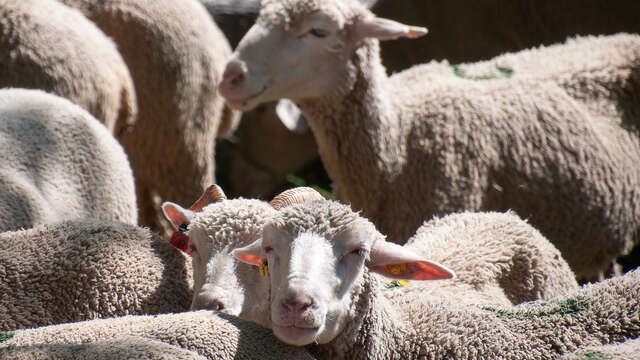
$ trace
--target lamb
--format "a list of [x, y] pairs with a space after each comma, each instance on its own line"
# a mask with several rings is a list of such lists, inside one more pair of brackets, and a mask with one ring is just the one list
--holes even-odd
[[138, 98], [139, 113], [136, 125], [122, 136], [121, 142], [129, 155], [135, 175], [140, 212], [140, 224], [159, 232], [168, 232], [171, 226], [164, 221], [160, 207], [165, 198], [184, 203], [197, 197], [210, 184], [214, 182], [214, 139], [232, 129], [240, 114], [225, 108], [224, 101], [216, 92], [225, 63], [232, 52], [228, 41], [211, 19], [203, 6], [196, 0], [175, 1], [171, 0], [62, 0], [63, 3], [78, 9], [115, 41], [131, 73]]
[[268, 261], [271, 290], [270, 313], [274, 335], [285, 343], [306, 347], [319, 359], [495, 358], [508, 359], [530, 359], [553, 358], [583, 347], [618, 343], [640, 336], [640, 269], [594, 284], [589, 284], [563, 297], [524, 303], [516, 306], [491, 306], [471, 304], [432, 293], [415, 292], [391, 299], [384, 297], [384, 285], [374, 273], [397, 279], [425, 280], [453, 278], [453, 273], [449, 269], [399, 245], [386, 241], [370, 221], [353, 212], [348, 206], [334, 201], [320, 201], [289, 206], [270, 219], [264, 227], [262, 237], [247, 247], [235, 250], [234, 254], [239, 260], [255, 265]]
[[[130, 353], [136, 354], [140, 351], [135, 339], [146, 339], [149, 346], [160, 350], [163, 343], [172, 347], [175, 353], [180, 349], [192, 352], [207, 359], [314, 359], [305, 349], [286, 345], [276, 340], [269, 330], [252, 323], [231, 316], [217, 315], [209, 311], [191, 312], [150, 316], [140, 315], [56, 325], [15, 331], [8, 335], [9, 339], [3, 343], [0, 339], [0, 359], [3, 353], [27, 352], [34, 348], [43, 347], [55, 348], [54, 343], [67, 347], [66, 353], [85, 349], [85, 347], [74, 347], [69, 344], [88, 344], [89, 350], [93, 347], [107, 347], [108, 343], [122, 338], [129, 339], [127, 344], [121, 344], [120, 348], [124, 351], [131, 345]], [[135, 355], [126, 358], [137, 358]]]
[[8, 87], [41, 89], [66, 98], [79, 105], [101, 121], [116, 137], [135, 123], [137, 113], [137, 104], [135, 91], [129, 71], [113, 42], [92, 23], [79, 13], [60, 4], [56, 1], [44, 0], [0, 0], [0, 88]]
[[236, 262], [231, 253], [234, 249], [249, 245], [259, 237], [264, 223], [280, 209], [295, 201], [302, 202], [323, 199], [321, 195], [311, 188], [300, 187], [283, 192], [269, 202], [252, 199], [227, 199], [222, 189], [216, 185], [212, 185], [188, 210], [173, 202], [165, 202], [162, 207], [165, 215], [176, 230], [172, 238], [172, 244], [191, 255], [193, 270], [193, 298], [191, 310], [214, 310], [256, 322], [266, 327], [270, 324], [267, 314], [269, 291], [269, 283], [264, 274], [245, 264]]
[[[258, 20], [238, 46], [227, 67], [219, 89], [229, 104], [243, 111], [282, 97], [294, 101], [307, 119], [317, 141], [322, 161], [339, 190], [340, 200], [349, 202], [355, 210], [362, 210], [391, 241], [402, 244], [426, 218], [463, 210], [513, 210], [539, 230], [557, 246], [581, 281], [599, 279], [610, 267], [613, 259], [627, 252], [640, 237], [640, 144], [637, 121], [640, 50], [640, 35], [622, 35], [579, 39], [581, 52], [554, 59], [571, 71], [543, 79], [527, 76], [480, 81], [451, 76], [435, 77], [428, 64], [414, 67], [389, 78], [380, 62], [378, 40], [423, 36], [427, 30], [376, 17], [354, 0], [264, 0]], [[263, 57], [270, 49], [279, 49], [278, 56]]]
[[0, 233], [0, 331], [5, 331], [100, 318], [139, 314], [154, 314], [185, 311], [189, 309], [191, 298], [191, 276], [189, 262], [161, 237], [144, 228], [119, 222], [91, 219], [82, 219], [38, 226], [27, 230]]
[[133, 177], [127, 157], [122, 148], [103, 125], [86, 111], [66, 99], [37, 90], [7, 88], [0, 91], [0, 231], [16, 230], [69, 219], [90, 218], [119, 221], [134, 224], [137, 220], [136, 198]]

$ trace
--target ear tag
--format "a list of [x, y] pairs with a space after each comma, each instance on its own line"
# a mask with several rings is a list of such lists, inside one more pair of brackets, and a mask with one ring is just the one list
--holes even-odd
[[261, 276], [267, 276], [269, 275], [268, 264], [266, 260], [259, 265], [258, 269]]
[[187, 229], [187, 224], [183, 224], [178, 227], [178, 230], [173, 233], [170, 239], [170, 243], [175, 247], [180, 250], [190, 255], [191, 255], [191, 251], [189, 251], [189, 238], [186, 233]]
[[387, 284], [386, 288], [389, 289], [401, 287], [405, 287], [410, 285], [410, 282], [405, 280], [394, 280]]
[[390, 272], [395, 275], [399, 275], [405, 273], [406, 271], [406, 264], [391, 264], [386, 266], [389, 271]]

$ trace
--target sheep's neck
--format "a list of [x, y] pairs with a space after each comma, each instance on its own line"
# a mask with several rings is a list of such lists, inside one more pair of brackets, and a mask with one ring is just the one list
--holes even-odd
[[379, 282], [366, 274], [364, 284], [359, 292], [353, 295], [354, 307], [352, 311], [352, 317], [343, 331], [331, 343], [312, 346], [310, 350], [318, 359], [360, 359], [364, 360], [381, 359], [391, 359], [395, 358], [404, 359], [412, 358], [412, 349], [407, 347], [412, 331], [404, 326], [402, 321], [388, 300], [381, 295], [382, 288]]
[[[299, 101], [299, 106], [308, 120], [318, 144], [320, 155], [327, 170], [333, 181], [350, 196], [349, 200], [355, 209], [362, 209], [366, 200], [371, 198], [372, 192], [378, 192], [383, 186], [382, 181], [392, 181], [404, 165], [405, 145], [401, 121], [392, 104], [392, 94], [388, 94], [388, 78], [385, 68], [381, 65], [377, 41], [371, 40], [354, 52], [349, 69], [345, 74], [344, 87], [325, 97]], [[366, 182], [356, 183], [359, 179], [366, 179]]]

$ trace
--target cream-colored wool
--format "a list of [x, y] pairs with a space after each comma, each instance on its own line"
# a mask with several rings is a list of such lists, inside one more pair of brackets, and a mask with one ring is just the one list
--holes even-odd
[[570, 354], [562, 356], [561, 359], [568, 360], [637, 360], [640, 354], [640, 338], [635, 338], [637, 339], [630, 340], [620, 343], [613, 343], [606, 345], [585, 347]]
[[442, 296], [446, 294], [461, 301], [480, 303], [512, 305], [535, 300], [548, 300], [555, 297], [563, 296], [578, 288], [575, 276], [557, 249], [533, 227], [513, 213], [488, 213], [460, 213], [448, 215], [442, 218], [436, 218], [424, 223], [404, 247], [446, 266], [455, 272], [456, 278], [450, 281], [430, 282], [412, 282], [408, 287], [396, 289], [393, 293], [403, 294], [415, 287]]
[[[430, 358], [467, 359], [471, 358], [530, 359], [548, 359], [586, 347], [617, 343], [640, 337], [640, 270], [577, 289], [562, 297], [525, 303], [515, 306], [492, 306], [472, 304], [434, 294], [413, 293], [390, 300], [383, 295], [386, 290], [378, 275], [372, 277], [367, 264], [376, 256], [369, 254], [355, 268], [334, 267], [334, 263], [314, 261], [317, 274], [322, 274], [324, 270], [345, 271], [346, 283], [322, 283], [332, 291], [345, 291], [340, 304], [345, 310], [337, 335], [318, 344], [306, 346], [318, 359], [401, 359]], [[352, 212], [347, 206], [331, 201], [294, 205], [283, 209], [265, 225], [284, 239], [291, 239], [290, 248], [302, 246], [310, 234], [332, 244], [344, 244], [353, 239], [358, 239], [358, 246], [376, 252], [384, 238], [369, 221]], [[322, 325], [333, 329], [335, 319], [327, 317]], [[328, 304], [311, 302], [310, 308], [321, 309]], [[278, 290], [274, 290], [272, 281], [271, 299], [277, 298]], [[297, 296], [303, 298], [315, 292], [298, 292]], [[275, 254], [288, 254], [286, 250], [279, 248]], [[281, 263], [286, 264], [291, 260], [282, 256]], [[272, 318], [279, 306], [272, 306]], [[356, 266], [354, 261], [344, 266]], [[322, 281], [335, 281], [333, 277]], [[314, 300], [323, 299], [319, 294]]]
[[0, 87], [13, 87], [41, 89], [64, 97], [81, 106], [106, 125], [111, 132], [117, 136], [136, 121], [137, 107], [135, 92], [130, 74], [114, 43], [91, 22], [78, 12], [51, 0], [0, 0]]
[[[103, 344], [115, 337], [135, 337], [149, 339], [149, 345], [160, 342], [196, 353], [204, 358], [220, 360], [229, 359], [255, 359], [300, 360], [312, 358], [304, 348], [292, 347], [279, 342], [268, 330], [250, 322], [226, 315], [216, 315], [209, 311], [200, 311], [175, 314], [168, 314], [153, 316], [127, 316], [118, 318], [104, 319], [15, 331], [8, 340], [0, 344], [0, 359], [4, 352], [10, 352], [13, 347], [38, 346], [42, 344], [80, 344], [96, 342]], [[133, 349], [134, 354], [139, 350]]]
[[0, 360], [53, 360], [118, 360], [123, 359], [201, 360], [208, 359], [195, 352], [162, 342], [141, 337], [122, 336], [99, 341], [77, 344], [41, 344], [29, 346], [20, 346], [0, 349]]
[[169, 225], [164, 220], [159, 206], [165, 200], [186, 203], [199, 196], [207, 185], [214, 183], [214, 143], [224, 117], [229, 116], [237, 121], [238, 113], [224, 110], [224, 99], [217, 94], [217, 87], [225, 64], [231, 52], [228, 42], [202, 5], [197, 0], [106, 0], [61, 0], [65, 4], [79, 9], [103, 31], [114, 40], [132, 75], [138, 99], [139, 111], [137, 125], [123, 135], [121, 141], [129, 155], [136, 180], [141, 225], [149, 226], [156, 231], [169, 231]]
[[144, 228], [122, 223], [87, 219], [40, 226], [27, 230], [0, 233], [0, 331], [4, 331], [69, 322], [134, 314], [152, 314], [187, 311], [191, 300], [189, 261], [164, 239]]
[[89, 113], [66, 99], [38, 90], [12, 89], [1, 89], [0, 94], [0, 231], [16, 230], [59, 221], [82, 218], [95, 218], [120, 221], [135, 224], [137, 219], [136, 199], [134, 181], [127, 157], [119, 143], [113, 138], [105, 127]]
[[[604, 37], [582, 38], [568, 43], [568, 51], [550, 50], [557, 55], [549, 58], [552, 77], [540, 78], [519, 75], [483, 81], [453, 75], [453, 70], [438, 78], [427, 63], [388, 77], [380, 61], [378, 39], [359, 39], [354, 29], [359, 29], [374, 16], [355, 1], [299, 0], [266, 0], [256, 24], [258, 31], [250, 31], [237, 48], [221, 90], [244, 111], [257, 103], [279, 97], [292, 99], [300, 107], [314, 133], [324, 165], [344, 200], [368, 217], [394, 242], [403, 243], [426, 218], [464, 210], [512, 210], [527, 220], [557, 246], [581, 280], [596, 279], [611, 266], [612, 260], [628, 251], [640, 234], [640, 139], [638, 133], [638, 100], [640, 57], [640, 36], [626, 34]], [[329, 20], [318, 22], [331, 31], [320, 39], [309, 34], [308, 47], [297, 47], [287, 42], [295, 36], [269, 37], [270, 32], [296, 31], [295, 25], [312, 14], [313, 20], [327, 16]], [[266, 64], [261, 46], [286, 48]], [[395, 36], [412, 36], [410, 28], [397, 25]], [[542, 49], [523, 53], [526, 58], [548, 54]], [[295, 74], [313, 74], [300, 85]], [[308, 64], [314, 70], [292, 66], [288, 64]], [[312, 61], [323, 58], [323, 66]]]

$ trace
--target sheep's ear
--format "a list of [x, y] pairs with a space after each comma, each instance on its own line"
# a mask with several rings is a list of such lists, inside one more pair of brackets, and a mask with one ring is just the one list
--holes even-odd
[[232, 255], [237, 259], [242, 262], [252, 265], [259, 266], [263, 265], [266, 261], [263, 255], [262, 248], [262, 240], [258, 239], [249, 245], [241, 248], [238, 248], [232, 251]]
[[353, 41], [357, 42], [366, 38], [376, 38], [380, 40], [391, 40], [404, 37], [409, 38], [416, 38], [427, 34], [428, 30], [424, 27], [412, 26], [407, 25], [388, 19], [376, 17], [358, 20], [353, 26], [351, 37]]
[[409, 280], [426, 280], [451, 279], [456, 276], [453, 272], [442, 265], [422, 258], [413, 252], [399, 245], [383, 241], [377, 241], [372, 248], [369, 263], [367, 264], [370, 270], [391, 278]]
[[275, 110], [278, 117], [284, 126], [289, 130], [296, 133], [301, 134], [307, 133], [310, 130], [305, 118], [302, 115], [300, 109], [291, 101], [287, 99], [280, 99], [277, 103]]
[[164, 202], [162, 205], [162, 210], [165, 217], [168, 221], [170, 221], [175, 231], [179, 230], [181, 226], [188, 226], [194, 216], [194, 212], [190, 210], [184, 208], [177, 204], [170, 202]]

